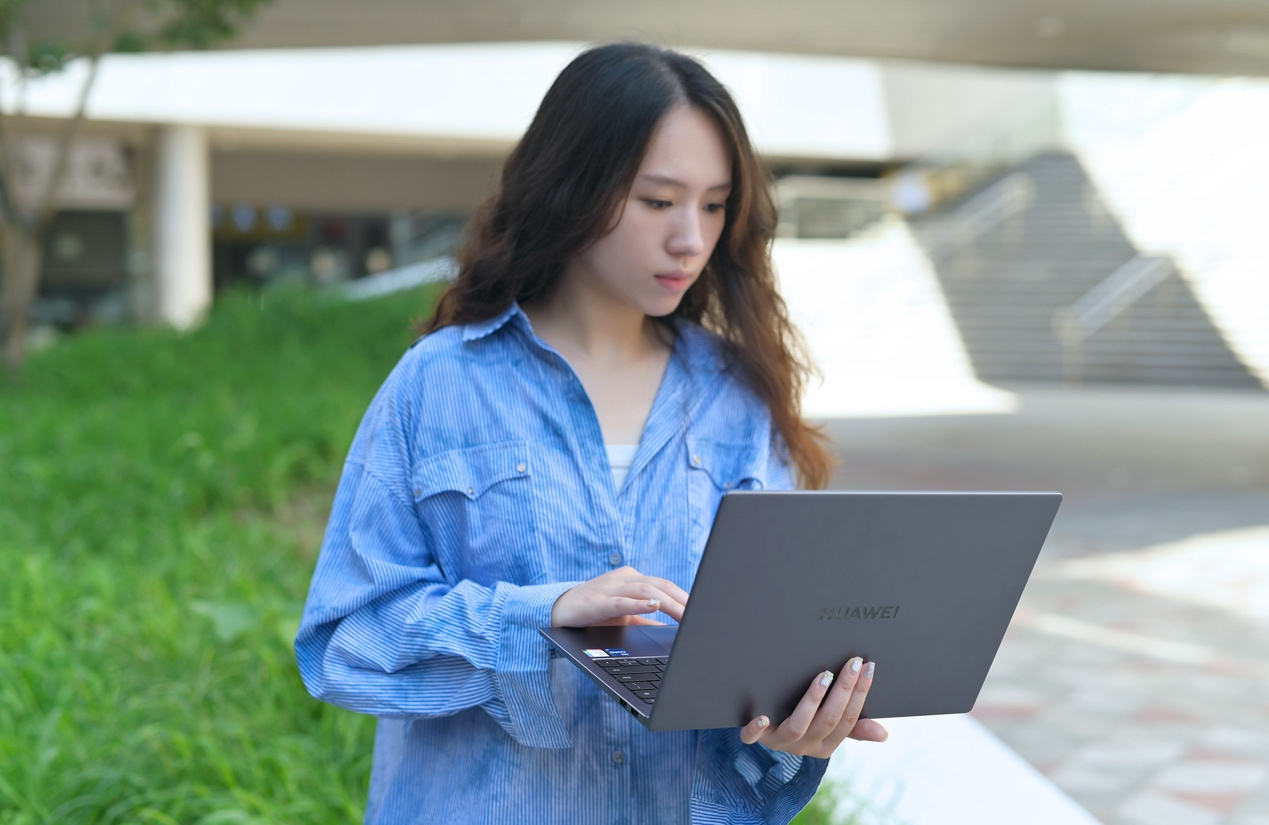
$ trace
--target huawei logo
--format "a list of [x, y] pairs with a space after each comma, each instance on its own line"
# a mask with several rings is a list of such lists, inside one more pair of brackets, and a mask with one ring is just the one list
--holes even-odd
[[897, 604], [889, 606], [849, 607], [824, 607], [819, 620], [850, 620], [889, 619], [896, 618], [900, 608]]

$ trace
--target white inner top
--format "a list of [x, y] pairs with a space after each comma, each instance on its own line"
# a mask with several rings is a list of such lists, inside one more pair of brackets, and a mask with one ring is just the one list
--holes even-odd
[[605, 444], [613, 474], [615, 490], [620, 491], [633, 463], [638, 448], [638, 444], [620, 444], [616, 445]]

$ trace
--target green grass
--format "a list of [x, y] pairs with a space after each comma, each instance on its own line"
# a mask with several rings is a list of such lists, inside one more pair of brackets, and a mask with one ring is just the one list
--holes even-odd
[[224, 295], [206, 326], [187, 336], [159, 329], [101, 331], [75, 337], [31, 358], [21, 382], [0, 386], [0, 749], [0, 823], [220, 823], [360, 821], [368, 778], [373, 721], [311, 700], [299, 680], [290, 648], [329, 501], [352, 432], [373, 393], [409, 342], [408, 320], [425, 309], [428, 298], [417, 294], [355, 304], [332, 303], [302, 292]]

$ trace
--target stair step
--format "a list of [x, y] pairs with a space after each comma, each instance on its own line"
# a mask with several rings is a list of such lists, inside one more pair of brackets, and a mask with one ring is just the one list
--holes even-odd
[[[1047, 152], [1005, 171], [1000, 178], [1019, 170], [1030, 176], [1035, 189], [1028, 209], [985, 232], [963, 249], [937, 249], [931, 260], [976, 372], [987, 381], [1067, 381], [1076, 362], [1083, 382], [1208, 386], [1259, 387], [1259, 383], [1240, 363], [1182, 279], [1171, 276], [1071, 352], [1059, 343], [1051, 326], [1054, 310], [1068, 308], [1138, 253], [1108, 207], [1103, 214], [1089, 215], [1090, 199], [1101, 200], [1077, 159], [1067, 153]], [[987, 181], [948, 206], [912, 221], [913, 232], [928, 250], [962, 221], [955, 209], [995, 182]]]

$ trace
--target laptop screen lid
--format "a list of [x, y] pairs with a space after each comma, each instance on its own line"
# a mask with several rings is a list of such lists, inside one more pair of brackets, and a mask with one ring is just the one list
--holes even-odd
[[[764, 713], [777, 723], [788, 716], [817, 672], [838, 670], [855, 654], [877, 664], [877, 674], [862, 714], [871, 718], [967, 712], [972, 708], [1062, 499], [1057, 492], [793, 492], [737, 491], [723, 496], [656, 698], [644, 723], [654, 730], [734, 727]], [[569, 654], [576, 662], [586, 654]]]

